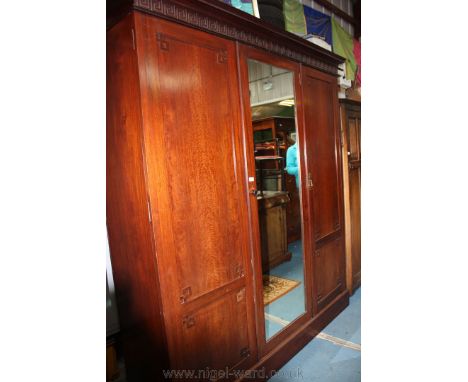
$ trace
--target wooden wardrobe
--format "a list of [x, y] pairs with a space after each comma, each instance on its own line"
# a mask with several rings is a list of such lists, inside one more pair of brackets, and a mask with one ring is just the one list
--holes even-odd
[[345, 216], [346, 256], [347, 287], [351, 295], [360, 285], [361, 281], [361, 103], [358, 101], [343, 99], [340, 102], [343, 155], [343, 168], [345, 212]]
[[[277, 370], [325, 327], [348, 303], [345, 275], [344, 223], [339, 120], [336, 75], [341, 58], [310, 43], [218, 1], [137, 0], [130, 4], [120, 1], [115, 8], [110, 7], [107, 37], [107, 225], [128, 381], [164, 381], [163, 370]], [[268, 341], [264, 337], [261, 262], [257, 208], [254, 159], [248, 150], [252, 145], [252, 121], [248, 110], [247, 59], [261, 60], [288, 69], [293, 73], [296, 104], [296, 125], [300, 137], [303, 251], [304, 259], [305, 313]], [[228, 379], [240, 379], [239, 374], [231, 374]]]

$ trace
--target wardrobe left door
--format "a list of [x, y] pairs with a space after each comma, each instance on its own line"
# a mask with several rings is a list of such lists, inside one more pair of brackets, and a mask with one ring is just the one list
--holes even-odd
[[235, 43], [206, 33], [142, 14], [136, 12], [136, 47], [139, 63], [145, 155], [150, 204], [164, 311], [164, 318], [172, 369], [194, 369], [198, 380], [208, 377], [206, 370], [242, 368], [252, 364], [257, 356], [254, 326], [252, 277], [247, 214], [247, 193], [241, 125], [241, 116]]

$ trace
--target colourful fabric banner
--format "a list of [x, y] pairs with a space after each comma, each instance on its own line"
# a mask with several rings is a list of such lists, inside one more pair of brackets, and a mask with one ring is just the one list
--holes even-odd
[[346, 60], [346, 78], [350, 80], [355, 80], [355, 75], [357, 68], [357, 66], [354, 55], [354, 45], [352, 36], [348, 32], [342, 28], [336, 20], [332, 17], [331, 19], [332, 23], [332, 42], [333, 52], [345, 58]]
[[285, 29], [290, 32], [303, 36], [307, 34], [306, 22], [304, 14], [304, 9], [301, 3], [296, 0], [284, 0], [283, 5], [283, 9], [285, 20]]
[[359, 87], [360, 85], [361, 87], [361, 44], [358, 40], [354, 39], [354, 48], [353, 50], [357, 66], [356, 77], [356, 81]]
[[252, 0], [222, 0], [226, 3], [234, 7], [252, 15], [254, 14], [252, 2]]
[[315, 35], [320, 37], [325, 40], [328, 44], [332, 45], [332, 32], [331, 17], [320, 12], [314, 9], [304, 5], [304, 13], [306, 21], [307, 33]]

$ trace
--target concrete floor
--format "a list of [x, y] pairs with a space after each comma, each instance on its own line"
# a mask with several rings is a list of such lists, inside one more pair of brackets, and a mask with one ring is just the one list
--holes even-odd
[[350, 382], [361, 381], [361, 353], [360, 349], [361, 339], [360, 313], [361, 309], [361, 292], [360, 288], [351, 296], [349, 306], [334, 320], [313, 340], [308, 344], [294, 357], [277, 372], [279, 373], [269, 380], [275, 382], [299, 380], [311, 382]]

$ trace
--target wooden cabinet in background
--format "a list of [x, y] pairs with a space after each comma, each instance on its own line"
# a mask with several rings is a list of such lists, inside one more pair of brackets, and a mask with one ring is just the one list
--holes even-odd
[[360, 285], [361, 279], [361, 109], [360, 102], [348, 100], [341, 100], [340, 103], [341, 126], [343, 137], [342, 143], [343, 147], [343, 156], [345, 208], [346, 234], [346, 253], [347, 285], [350, 295]]
[[[282, 144], [278, 153], [286, 159], [286, 154], [287, 150], [294, 142], [288, 139], [289, 134], [296, 131], [295, 120], [294, 118], [286, 117], [272, 117], [259, 120], [253, 121], [254, 136], [256, 132], [271, 131], [271, 139], [278, 139]], [[301, 223], [300, 200], [295, 178], [294, 176], [285, 173], [285, 180], [286, 190], [289, 194], [290, 202], [286, 209], [287, 242], [288, 244], [301, 239]], [[270, 155], [274, 155], [276, 153], [271, 152]]]
[[290, 198], [286, 192], [264, 191], [261, 196], [257, 196], [259, 207], [259, 221], [261, 241], [262, 264], [262, 268], [264, 272], [275, 267], [283, 262], [291, 260], [291, 254], [288, 250], [287, 233], [286, 225], [287, 214], [286, 212], [290, 203]]

